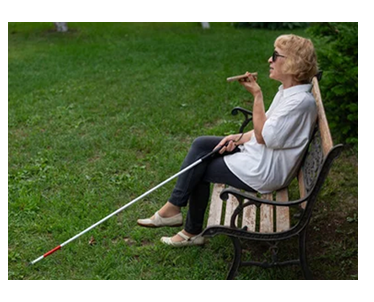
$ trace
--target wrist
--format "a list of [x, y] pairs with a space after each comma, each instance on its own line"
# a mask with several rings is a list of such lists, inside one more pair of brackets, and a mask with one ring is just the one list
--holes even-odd
[[261, 97], [262, 99], [262, 90], [260, 89], [258, 90], [254, 92], [253, 91], [253, 95], [255, 99]]

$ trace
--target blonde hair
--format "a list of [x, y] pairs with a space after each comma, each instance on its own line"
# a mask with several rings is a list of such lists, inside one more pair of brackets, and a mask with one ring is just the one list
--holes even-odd
[[295, 80], [301, 83], [311, 82], [312, 79], [316, 74], [318, 70], [317, 57], [315, 51], [314, 46], [311, 40], [298, 36], [291, 34], [288, 35], [282, 35], [277, 38], [274, 44], [274, 47], [278, 47], [283, 53], [286, 57], [285, 65], [284, 63], [283, 68], [283, 73], [290, 74], [294, 76]]

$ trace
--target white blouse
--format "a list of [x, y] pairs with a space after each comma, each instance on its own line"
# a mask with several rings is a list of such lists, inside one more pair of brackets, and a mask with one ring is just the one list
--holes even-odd
[[281, 85], [270, 107], [266, 113], [266, 121], [262, 130], [262, 134], [265, 144], [258, 144], [254, 134], [251, 139], [243, 145], [239, 147], [242, 151], [224, 157], [225, 162], [228, 167], [240, 180], [261, 193], [268, 193], [288, 185], [296, 173], [313, 131], [317, 116], [317, 110], [315, 100], [311, 92], [312, 84], [304, 84], [285, 89]]

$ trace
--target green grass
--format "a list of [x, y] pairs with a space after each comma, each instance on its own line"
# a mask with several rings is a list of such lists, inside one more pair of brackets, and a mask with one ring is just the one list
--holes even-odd
[[[9, 27], [8, 62], [8, 154], [8, 279], [224, 279], [232, 256], [231, 243], [224, 237], [212, 238], [204, 248], [173, 249], [161, 245], [159, 237], [173, 234], [180, 229], [146, 229], [136, 226], [136, 218], [152, 215], [168, 198], [174, 182], [167, 185], [39, 263], [30, 267], [27, 263], [68, 239], [178, 171], [181, 163], [193, 139], [200, 135], [223, 135], [237, 131], [242, 120], [229, 114], [234, 105], [251, 108], [251, 96], [236, 83], [226, 84], [225, 77], [257, 70], [266, 101], [271, 100], [279, 84], [269, 80], [267, 61], [273, 50], [273, 41], [282, 31], [236, 29], [228, 24], [213, 24], [210, 30], [202, 30], [198, 23], [129, 23], [111, 24], [69, 23], [70, 32], [62, 34], [54, 33], [52, 23], [10, 23]], [[319, 279], [346, 279], [357, 278], [357, 157], [346, 153], [334, 168], [320, 199], [320, 206], [311, 225], [311, 266]], [[287, 268], [279, 270], [264, 270], [244, 268], [239, 275], [239, 279], [302, 279], [300, 268]], [[330, 235], [321, 246], [317, 236], [324, 236], [324, 224]], [[92, 236], [96, 243], [88, 244]], [[305, 35], [302, 30], [293, 33]]]

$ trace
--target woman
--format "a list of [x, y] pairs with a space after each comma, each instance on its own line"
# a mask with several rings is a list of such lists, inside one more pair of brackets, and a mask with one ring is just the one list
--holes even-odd
[[314, 47], [310, 40], [294, 35], [282, 35], [276, 39], [274, 45], [275, 49], [273, 54], [268, 61], [270, 65], [269, 77], [282, 83], [268, 111], [265, 112], [261, 88], [251, 74], [247, 72], [247, 79], [240, 83], [254, 96], [253, 113], [253, 130], [243, 134], [230, 135], [225, 137], [199, 137], [193, 143], [183, 163], [182, 169], [200, 158], [215, 148], [221, 147], [220, 156], [216, 157], [210, 161], [202, 163], [180, 176], [170, 198], [166, 204], [149, 219], [139, 219], [137, 224], [147, 227], [180, 226], [184, 223], [180, 207], [186, 207], [189, 200], [189, 208], [184, 229], [173, 237], [162, 237], [161, 241], [167, 245], [176, 246], [199, 245], [204, 244], [204, 238], [200, 236], [203, 226], [204, 217], [210, 194], [210, 183], [224, 183], [234, 187], [248, 191], [257, 191], [261, 193], [271, 192], [288, 185], [295, 173], [312, 133], [317, 115], [316, 105], [311, 90], [311, 80], [317, 72], [317, 62]]

